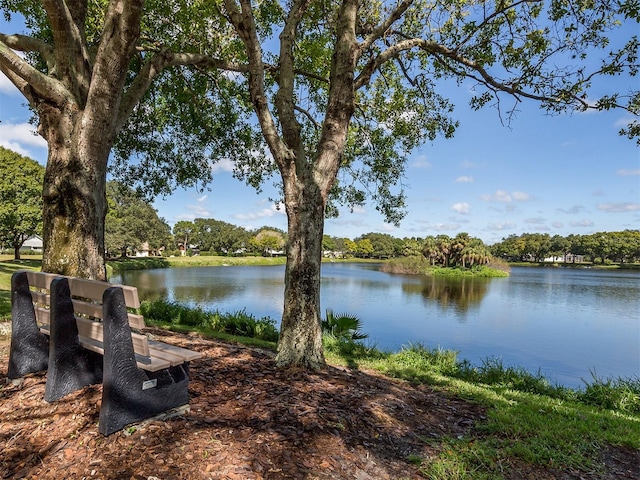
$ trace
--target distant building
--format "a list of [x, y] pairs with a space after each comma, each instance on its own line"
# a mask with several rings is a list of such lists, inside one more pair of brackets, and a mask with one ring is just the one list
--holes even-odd
[[575, 255], [570, 253], [565, 256], [556, 256], [545, 258], [543, 262], [556, 263], [584, 263], [584, 255]]
[[138, 257], [148, 257], [149, 255], [149, 243], [147, 242], [143, 242], [142, 247], [141, 245], [140, 249], [136, 250], [135, 256]]
[[20, 249], [22, 251], [43, 252], [43, 241], [41, 237], [37, 235], [33, 235], [25, 241]]

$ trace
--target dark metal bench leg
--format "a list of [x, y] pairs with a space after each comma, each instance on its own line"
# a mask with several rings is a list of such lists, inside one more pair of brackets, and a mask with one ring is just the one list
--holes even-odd
[[15, 272], [11, 278], [12, 328], [9, 363], [7, 375], [9, 379], [16, 379], [30, 373], [46, 370], [48, 365], [49, 349], [49, 341], [48, 336], [40, 332], [37, 324], [26, 272]]
[[104, 362], [103, 393], [99, 421], [99, 432], [106, 436], [119, 430], [129, 424], [149, 418], [171, 409], [188, 403], [188, 368], [187, 364], [156, 372], [148, 372], [137, 367], [122, 288], [112, 287], [104, 291], [103, 300], [104, 345]]
[[50, 333], [49, 366], [44, 398], [48, 402], [52, 402], [66, 395], [87, 385], [102, 383], [102, 355], [85, 349], [79, 344], [78, 331], [68, 282], [67, 278], [56, 278], [51, 282], [50, 291]]

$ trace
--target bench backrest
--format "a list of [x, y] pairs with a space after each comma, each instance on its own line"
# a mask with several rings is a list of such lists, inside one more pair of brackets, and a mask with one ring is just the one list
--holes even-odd
[[[136, 287], [117, 285], [99, 281], [65, 276], [43, 272], [26, 271], [28, 282], [32, 289], [31, 293], [37, 322], [48, 328], [50, 321], [50, 287], [53, 279], [62, 277], [67, 279], [69, 285], [79, 336], [85, 347], [101, 352], [103, 337], [103, 326], [100, 321], [103, 315], [102, 304], [102, 297], [105, 290], [114, 286], [122, 288], [127, 308], [137, 308], [141, 306]], [[136, 356], [141, 363], [151, 363], [148, 340], [145, 335], [132, 332], [131, 336]], [[143, 315], [128, 312], [129, 325], [135, 329], [140, 329], [145, 327]]]
[[[100, 319], [102, 318], [102, 297], [105, 290], [116, 285], [123, 289], [126, 304], [127, 308], [140, 308], [140, 303], [137, 288], [124, 285], [117, 285], [106, 282], [70, 277], [63, 277], [68, 279], [75, 313], [78, 314]], [[50, 305], [49, 291], [51, 282], [54, 278], [63, 276], [44, 272], [26, 271], [30, 287], [48, 291], [46, 292], [36, 291], [31, 292], [34, 302], [45, 305]], [[140, 329], [145, 327], [143, 316], [129, 312], [128, 316], [130, 326], [135, 329]]]

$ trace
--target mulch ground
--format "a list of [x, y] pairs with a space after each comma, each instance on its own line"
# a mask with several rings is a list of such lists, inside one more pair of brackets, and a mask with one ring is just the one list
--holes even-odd
[[[184, 335], [152, 330], [163, 340], [203, 352], [205, 358], [191, 363], [190, 412], [170, 419], [145, 422], [107, 437], [98, 434], [97, 425], [101, 395], [101, 385], [87, 387], [51, 404], [44, 402], [45, 375], [37, 374], [26, 377], [21, 385], [0, 386], [0, 478], [7, 479], [226, 479], [342, 479], [371, 480], [424, 478], [411, 458], [433, 459], [441, 453], [438, 439], [443, 437], [478, 436], [474, 426], [486, 420], [483, 407], [450, 396], [429, 386], [414, 386], [373, 373], [330, 367], [319, 373], [275, 369], [272, 352]], [[605, 474], [554, 470], [517, 463], [501, 465], [506, 479], [571, 479], [608, 480], [640, 477], [640, 451], [612, 448], [602, 453], [602, 461], [606, 468]], [[8, 338], [0, 335], [0, 381], [5, 382], [8, 359]]]

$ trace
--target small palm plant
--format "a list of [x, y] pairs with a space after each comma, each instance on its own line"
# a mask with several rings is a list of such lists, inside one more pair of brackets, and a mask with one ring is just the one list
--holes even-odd
[[334, 337], [339, 340], [356, 341], [368, 338], [368, 335], [360, 331], [362, 324], [361, 320], [354, 315], [343, 313], [335, 315], [331, 309], [327, 309], [326, 313], [326, 317], [322, 322], [322, 329], [323, 333]]

